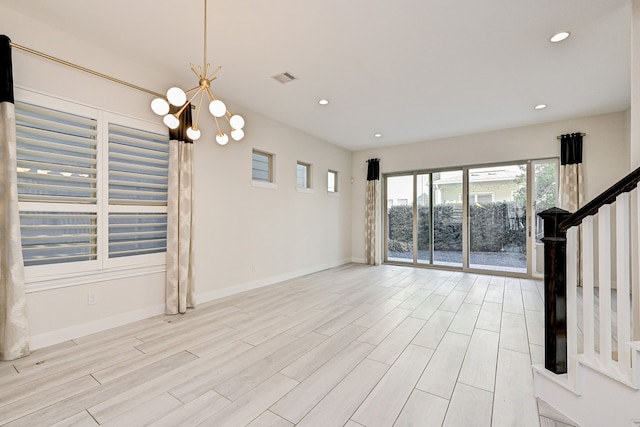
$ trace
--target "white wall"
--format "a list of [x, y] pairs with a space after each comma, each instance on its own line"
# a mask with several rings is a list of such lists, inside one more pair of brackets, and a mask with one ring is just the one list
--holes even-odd
[[352, 205], [353, 251], [352, 259], [359, 262], [364, 259], [364, 216], [366, 177], [366, 159], [374, 157], [380, 158], [381, 173], [443, 168], [448, 167], [544, 158], [559, 157], [560, 147], [556, 135], [580, 131], [588, 134], [584, 139], [583, 165], [585, 178], [585, 202], [590, 200], [629, 172], [629, 141], [627, 135], [625, 121], [625, 112], [616, 113], [523, 127], [435, 140], [380, 149], [366, 150], [353, 153], [352, 166], [354, 177]]
[[[351, 256], [351, 153], [250, 111], [233, 105], [233, 110], [244, 115], [247, 122], [245, 140], [220, 147], [214, 141], [213, 120], [201, 119], [203, 138], [195, 145], [196, 289], [198, 302], [348, 262]], [[27, 293], [27, 304], [33, 347], [40, 347], [164, 312], [164, 273], [157, 273]], [[148, 108], [152, 96], [13, 49], [14, 82], [19, 86], [107, 110], [155, 122], [160, 121]], [[0, 6], [0, 29], [14, 42], [161, 93], [171, 83], [160, 73], [87, 44], [66, 34]], [[276, 153], [276, 190], [251, 186], [251, 148]], [[313, 165], [314, 191], [310, 193], [297, 193], [295, 185], [297, 159]], [[327, 195], [326, 174], [329, 168], [339, 172], [339, 195]], [[89, 293], [96, 294], [98, 304], [89, 306], [86, 300]]]
[[[196, 165], [196, 263], [197, 273], [196, 286], [200, 301], [236, 291], [293, 277], [348, 262], [351, 257], [351, 153], [257, 114], [243, 111], [247, 123], [245, 139], [238, 143], [230, 142], [225, 148], [209, 141], [197, 145]], [[253, 149], [275, 154], [275, 179], [276, 189], [253, 186], [251, 179], [251, 155]], [[312, 165], [313, 192], [298, 192], [296, 188], [296, 166], [298, 160]], [[327, 194], [327, 173], [329, 169], [338, 171], [338, 194]], [[203, 128], [203, 135], [215, 135], [214, 129]]]

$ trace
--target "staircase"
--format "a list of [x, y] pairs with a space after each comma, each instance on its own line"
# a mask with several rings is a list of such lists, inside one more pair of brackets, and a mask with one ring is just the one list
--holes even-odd
[[638, 233], [640, 229], [640, 191], [636, 188], [640, 178], [640, 167], [573, 214], [555, 207], [540, 214], [544, 221], [545, 267], [545, 366], [533, 366], [535, 396], [579, 425], [585, 427], [617, 426], [640, 427], [640, 341], [636, 341], [640, 333], [639, 309], [640, 291]]

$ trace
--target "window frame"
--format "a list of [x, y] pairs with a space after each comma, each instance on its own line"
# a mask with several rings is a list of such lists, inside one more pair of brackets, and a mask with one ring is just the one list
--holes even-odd
[[[309, 163], [303, 162], [301, 161], [297, 161], [296, 166], [296, 188], [303, 191], [306, 190], [313, 190], [312, 165]], [[302, 167], [305, 171], [305, 180], [304, 185], [301, 186], [298, 181], [298, 170]]]
[[[167, 215], [167, 203], [160, 205], [142, 204], [113, 204], [109, 203], [109, 170], [105, 165], [104, 176], [101, 182], [103, 194], [105, 194], [105, 202], [104, 207], [106, 212], [104, 224], [106, 228], [106, 239], [101, 239], [104, 245], [105, 263], [105, 268], [144, 265], [153, 265], [163, 263], [166, 265], [166, 251], [148, 254], [143, 254], [111, 258], [109, 256], [109, 215], [113, 213], [156, 214], [162, 213]], [[159, 134], [163, 133], [167, 135], [167, 143], [168, 141], [168, 133], [165, 127], [160, 125], [156, 126], [150, 126], [144, 129], [139, 128], [142, 124], [140, 120], [124, 116], [114, 113], [104, 112], [104, 128], [103, 141], [107, 142], [101, 151], [106, 154], [105, 158], [108, 160], [109, 146], [108, 148], [109, 126], [111, 123], [139, 130]], [[161, 129], [161, 133], [156, 131]]]
[[[275, 184], [275, 154], [260, 150], [254, 148], [252, 151], [251, 163], [252, 171], [251, 178], [253, 183], [260, 184]], [[255, 170], [254, 165], [255, 160], [253, 156], [264, 156], [267, 160], [267, 170], [268, 178], [266, 179], [257, 178], [254, 173]]]
[[[337, 194], [339, 191], [339, 175], [338, 171], [333, 170], [329, 168], [327, 175], [327, 192], [330, 194]], [[331, 187], [331, 176], [333, 176], [333, 187]]]
[[24, 266], [24, 273], [28, 292], [91, 283], [97, 280], [108, 280], [113, 278], [128, 277], [166, 271], [166, 250], [157, 253], [138, 255], [109, 259], [109, 212], [126, 211], [138, 213], [150, 211], [167, 213], [166, 203], [149, 208], [134, 204], [121, 208], [114, 208], [109, 205], [108, 192], [109, 186], [108, 155], [109, 122], [123, 126], [167, 136], [167, 144], [169, 144], [168, 130], [160, 124], [90, 106], [77, 102], [15, 86], [14, 92], [16, 101], [27, 103], [50, 109], [91, 118], [96, 120], [96, 137], [97, 151], [96, 155], [97, 181], [96, 185], [97, 195], [97, 203], [67, 203], [43, 201], [18, 201], [19, 212], [32, 212], [91, 213], [96, 215], [95, 224], [96, 256], [94, 260], [84, 261], [53, 263], [40, 265]]

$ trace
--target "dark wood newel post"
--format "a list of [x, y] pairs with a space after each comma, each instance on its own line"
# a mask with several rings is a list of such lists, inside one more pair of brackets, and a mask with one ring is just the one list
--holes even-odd
[[545, 316], [545, 368], [557, 374], [562, 374], [567, 372], [566, 290], [566, 231], [558, 227], [561, 222], [572, 214], [559, 208], [552, 208], [538, 214], [544, 221], [544, 262], [545, 273], [544, 278], [545, 287], [544, 292]]

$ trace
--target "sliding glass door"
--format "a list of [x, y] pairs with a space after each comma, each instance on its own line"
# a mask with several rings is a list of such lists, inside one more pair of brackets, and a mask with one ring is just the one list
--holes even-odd
[[463, 267], [462, 236], [463, 213], [462, 196], [463, 170], [432, 173], [416, 173], [386, 176], [385, 181], [387, 216], [386, 227], [387, 233], [386, 248], [386, 261], [403, 262]]
[[514, 165], [498, 166], [468, 169], [469, 264], [469, 268], [527, 273], [526, 217], [527, 183], [527, 163]]
[[386, 178], [387, 222], [387, 258], [390, 261], [409, 262], [414, 262], [413, 234], [414, 226], [413, 204], [414, 196], [414, 176], [412, 175], [391, 176]]
[[465, 270], [485, 270], [538, 275], [541, 271], [540, 245], [541, 225], [536, 213], [555, 205], [557, 190], [557, 161], [552, 159], [446, 170], [397, 174], [384, 176], [384, 183], [387, 215], [386, 220], [386, 261], [422, 265], [456, 267]]
[[437, 265], [456, 266], [461, 267], [463, 263], [462, 245], [463, 239], [463, 170], [458, 170], [433, 173], [434, 206], [433, 211], [433, 231], [434, 253], [433, 264]]
[[432, 261], [432, 238], [431, 231], [432, 227], [431, 220], [431, 184], [430, 174], [417, 174], [416, 179], [417, 195], [416, 199], [417, 209], [417, 262], [421, 264], [430, 264]]

